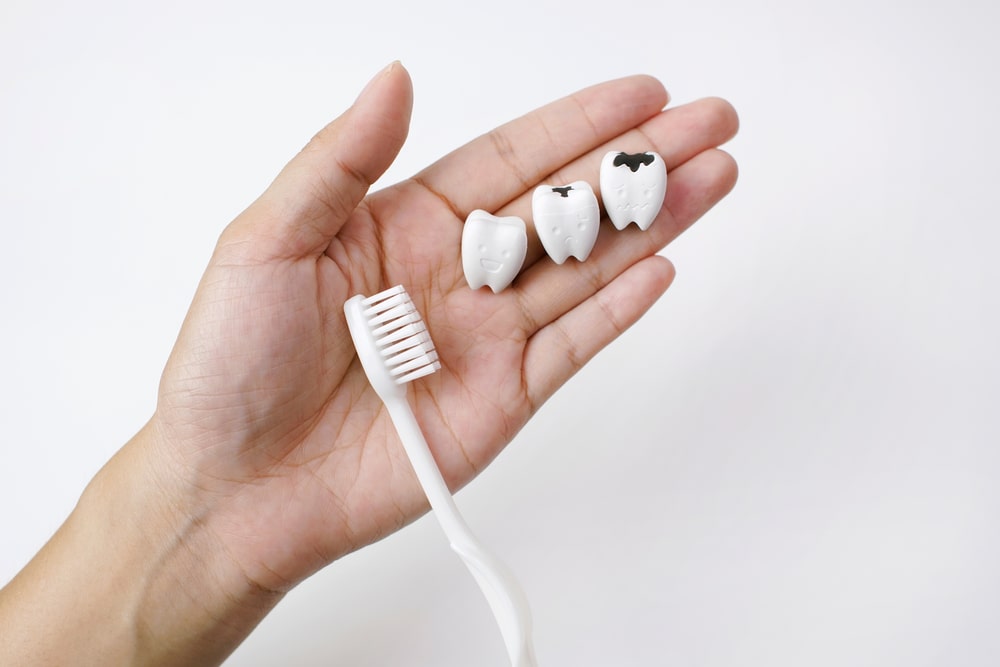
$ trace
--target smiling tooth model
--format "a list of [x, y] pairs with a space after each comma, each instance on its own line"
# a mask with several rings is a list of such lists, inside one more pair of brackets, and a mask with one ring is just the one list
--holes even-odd
[[526, 226], [523, 220], [517, 216], [498, 217], [478, 208], [469, 214], [463, 230], [461, 251], [464, 275], [471, 288], [477, 289], [487, 284], [495, 294], [508, 287], [520, 270], [526, 256], [527, 246]]

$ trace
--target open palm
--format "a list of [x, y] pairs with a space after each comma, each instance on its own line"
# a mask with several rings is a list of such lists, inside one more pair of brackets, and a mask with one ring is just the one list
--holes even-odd
[[[732, 158], [715, 148], [736, 132], [736, 116], [725, 102], [709, 99], [661, 112], [668, 99], [660, 83], [644, 75], [601, 84], [544, 107], [471, 142], [414, 177], [366, 197], [368, 186], [390, 165], [406, 136], [412, 97], [409, 75], [398, 63], [377, 76], [348, 112], [328, 126], [286, 167], [266, 193], [226, 229], [208, 267], [162, 379], [157, 411], [151, 422], [189, 497], [203, 515], [204, 524], [253, 583], [269, 590], [284, 590], [340, 555], [374, 541], [419, 516], [428, 507], [390, 422], [358, 362], [341, 308], [352, 294], [370, 295], [399, 283], [405, 286], [423, 316], [440, 355], [442, 370], [411, 385], [410, 401], [444, 475], [453, 489], [469, 481], [500, 452], [538, 407], [583, 364], [643, 314], [672, 281], [673, 267], [656, 253], [729, 191], [737, 174]], [[539, 182], [595, 181], [602, 154], [610, 150], [657, 150], [671, 173], [665, 207], [649, 231], [603, 229], [589, 261], [554, 265], [531, 235], [524, 269], [511, 288], [499, 294], [467, 287], [461, 273], [460, 240], [465, 217], [475, 207], [530, 220], [530, 194]]]

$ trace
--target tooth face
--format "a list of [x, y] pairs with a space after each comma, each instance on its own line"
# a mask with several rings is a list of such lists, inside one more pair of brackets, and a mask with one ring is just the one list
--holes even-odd
[[517, 275], [525, 259], [527, 248], [526, 226], [523, 220], [516, 216], [498, 217], [482, 210], [474, 210], [469, 214], [463, 230], [462, 241], [462, 258], [464, 274], [471, 288], [477, 289], [487, 284], [495, 294], [507, 287]]
[[604, 156], [600, 170], [600, 187], [602, 199], [609, 217], [616, 228], [622, 230], [631, 222], [635, 222], [643, 230], [647, 230], [662, 207], [667, 185], [667, 174], [663, 159], [655, 152], [630, 154], [613, 150]]
[[562, 264], [571, 255], [582, 261], [586, 260], [594, 246], [598, 235], [600, 218], [597, 198], [587, 181], [577, 181], [565, 186], [540, 185], [533, 191], [532, 208], [535, 229], [546, 252], [558, 264]]

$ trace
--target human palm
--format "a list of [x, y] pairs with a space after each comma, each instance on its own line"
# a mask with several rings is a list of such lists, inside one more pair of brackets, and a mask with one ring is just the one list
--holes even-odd
[[[365, 198], [368, 187], [393, 160], [405, 137], [411, 103], [410, 78], [397, 64], [377, 77], [348, 112], [321, 132], [281, 173], [272, 187], [224, 231], [164, 373], [157, 411], [151, 423], [165, 442], [163, 454], [179, 462], [181, 484], [204, 512], [204, 522], [235, 562], [257, 586], [282, 591], [335, 558], [401, 527], [424, 511], [427, 505], [389, 419], [358, 362], [342, 311], [346, 298], [404, 284], [427, 324], [443, 365], [440, 371], [411, 385], [409, 399], [443, 474], [453, 489], [469, 481], [499, 453], [539, 406], [584, 363], [637, 319], [670, 284], [674, 268], [655, 253], [727, 193], [735, 179], [735, 163], [715, 147], [735, 133], [736, 117], [725, 102], [707, 100], [661, 112], [667, 100], [658, 81], [634, 76], [587, 89], [482, 136], [414, 177]], [[671, 173], [665, 208], [649, 231], [603, 229], [589, 261], [554, 265], [532, 237], [523, 271], [511, 287], [499, 294], [469, 288], [462, 277], [460, 243], [464, 218], [474, 207], [530, 220], [530, 193], [539, 182], [594, 181], [601, 155], [608, 149], [660, 151]]]

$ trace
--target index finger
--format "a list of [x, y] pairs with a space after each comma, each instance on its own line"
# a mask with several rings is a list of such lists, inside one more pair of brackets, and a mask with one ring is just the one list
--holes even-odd
[[494, 129], [447, 155], [416, 175], [413, 180], [443, 200], [462, 221], [474, 209], [493, 211], [536, 185], [542, 179], [570, 161], [645, 121], [663, 109], [670, 97], [658, 79], [644, 75], [636, 75], [591, 86], [547, 105]]

